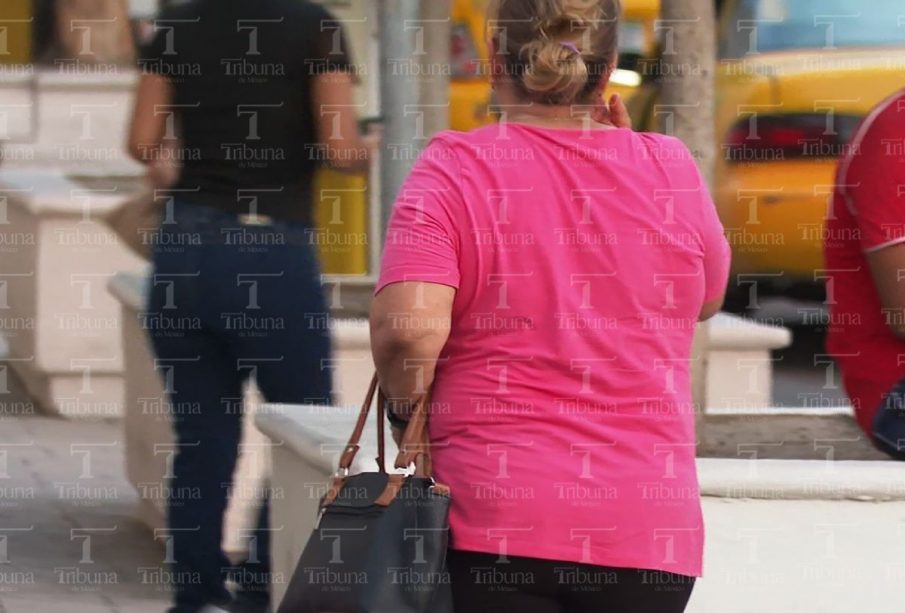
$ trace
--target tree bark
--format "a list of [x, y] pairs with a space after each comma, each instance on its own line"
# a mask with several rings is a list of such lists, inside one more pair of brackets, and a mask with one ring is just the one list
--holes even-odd
[[414, 162], [433, 134], [448, 127], [449, 100], [450, 0], [433, 0], [429, 3], [418, 0], [380, 0], [379, 9], [381, 48], [381, 105], [384, 118], [384, 149], [381, 159], [381, 201], [383, 225], [380, 236], [384, 236], [395, 199]]
[[659, 112], [662, 130], [683, 140], [695, 156], [708, 183], [712, 186], [715, 155], [714, 117], [714, 84], [716, 61], [715, 9], [713, 0], [682, 0], [664, 2], [658, 27], [663, 37], [663, 55], [661, 63], [662, 85], [662, 96]]
[[[716, 23], [714, 0], [670, 0], [662, 3], [662, 18], [657, 25], [663, 36], [663, 54], [661, 62], [662, 88], [661, 103], [657, 111], [661, 121], [661, 131], [679, 138], [690, 148], [709, 186], [713, 187], [716, 146], [714, 116], [715, 107]], [[707, 441], [706, 418], [707, 361], [710, 331], [710, 323], [699, 325], [694, 343], [691, 367], [693, 400], [696, 413], [698, 441]]]
[[419, 137], [419, 124], [423, 125], [423, 116], [419, 115], [420, 85], [416, 79], [406, 72], [413, 72], [417, 59], [415, 55], [416, 49], [415, 30], [411, 29], [411, 24], [418, 22], [420, 15], [418, 0], [380, 0], [379, 11], [381, 67], [379, 72], [381, 105], [384, 128], [384, 145], [380, 158], [381, 211], [382, 225], [378, 234], [385, 238], [394, 202], [423, 145], [423, 137]]
[[451, 76], [449, 72], [450, 61], [451, 19], [451, 0], [431, 0], [420, 5], [423, 28], [421, 35], [423, 39], [423, 50], [422, 61], [422, 73], [420, 98], [425, 112], [424, 131], [428, 137], [449, 127], [449, 96]]

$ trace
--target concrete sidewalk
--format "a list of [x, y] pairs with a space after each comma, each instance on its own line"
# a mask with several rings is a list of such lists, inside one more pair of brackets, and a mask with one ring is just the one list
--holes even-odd
[[116, 422], [65, 421], [36, 415], [35, 407], [10, 383], [10, 389], [0, 391], [0, 613], [161, 613], [168, 605], [168, 586], [163, 543], [153, 541], [153, 535], [133, 518], [137, 494], [125, 478], [121, 426]]

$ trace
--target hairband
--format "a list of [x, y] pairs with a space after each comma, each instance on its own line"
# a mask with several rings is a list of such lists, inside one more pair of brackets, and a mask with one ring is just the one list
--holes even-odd
[[569, 42], [562, 42], [561, 45], [565, 48], [573, 52], [578, 55], [582, 54], [580, 50], [575, 43]]

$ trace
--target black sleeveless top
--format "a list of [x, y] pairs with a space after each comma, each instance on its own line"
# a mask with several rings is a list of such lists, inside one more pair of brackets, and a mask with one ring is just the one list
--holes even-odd
[[170, 192], [174, 199], [211, 206], [237, 213], [267, 215], [280, 219], [311, 223], [312, 177], [325, 156], [318, 144], [311, 82], [316, 75], [334, 71], [354, 71], [340, 23], [322, 6], [303, 0], [195, 0], [163, 10], [154, 23], [155, 35], [140, 55], [141, 69], [164, 76], [173, 84], [173, 109], [162, 109], [167, 115], [167, 136], [181, 135], [182, 146], [173, 153], [184, 163], [180, 181]]

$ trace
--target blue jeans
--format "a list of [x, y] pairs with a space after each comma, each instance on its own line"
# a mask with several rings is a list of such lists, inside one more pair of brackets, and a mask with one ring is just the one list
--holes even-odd
[[[177, 445], [168, 498], [168, 522], [176, 608], [172, 611], [192, 612], [207, 604], [222, 604], [231, 600], [224, 581], [229, 576], [265, 604], [270, 580], [268, 510], [265, 502], [257, 532], [249, 541], [248, 560], [237, 566], [230, 565], [221, 548], [224, 515], [241, 442], [243, 385], [252, 377], [268, 402], [329, 404], [331, 400], [330, 343], [327, 310], [309, 229], [299, 224], [279, 222], [246, 226], [236, 214], [177, 201], [169, 219], [165, 220], [155, 241], [154, 266], [146, 323], [157, 357], [157, 367], [169, 396]], [[262, 449], [248, 449], [246, 453], [264, 453]]]

